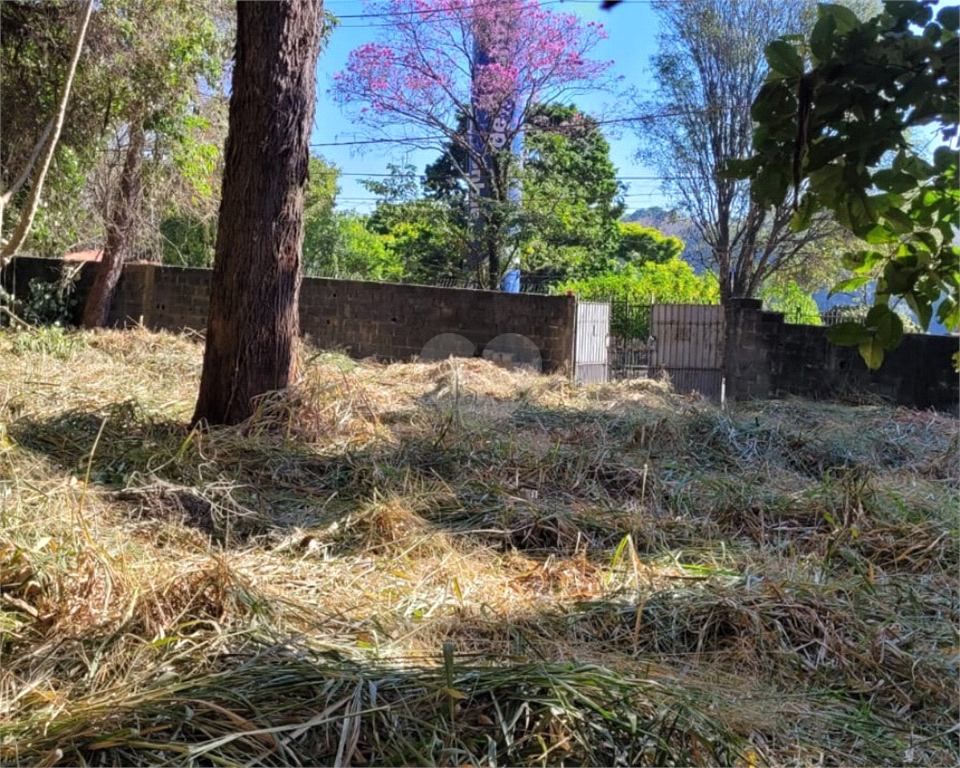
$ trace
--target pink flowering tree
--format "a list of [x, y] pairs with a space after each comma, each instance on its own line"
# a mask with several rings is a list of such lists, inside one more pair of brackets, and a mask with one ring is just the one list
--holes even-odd
[[[611, 87], [610, 62], [590, 58], [590, 53], [605, 36], [602, 26], [571, 15], [543, 10], [536, 0], [391, 0], [369, 4], [369, 9], [384, 20], [382, 39], [351, 51], [345, 70], [334, 75], [333, 92], [339, 103], [351, 110], [355, 119], [376, 134], [402, 140], [412, 147], [445, 150], [469, 189], [473, 208], [482, 204], [476, 243], [491, 287], [497, 287], [509, 232], [511, 183], [521, 159], [515, 153], [522, 133], [537, 104], [570, 101], [582, 93]], [[452, 145], [463, 152], [448, 153]]]

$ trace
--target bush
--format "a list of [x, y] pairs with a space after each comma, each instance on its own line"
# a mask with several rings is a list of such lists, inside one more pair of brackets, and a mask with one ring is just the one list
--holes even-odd
[[44, 282], [36, 278], [31, 279], [28, 285], [28, 298], [18, 306], [20, 318], [33, 326], [65, 326], [73, 324], [79, 307], [79, 297], [76, 291], [76, 282], [79, 275], [79, 268], [65, 266], [56, 282]]
[[610, 302], [611, 306], [611, 334], [623, 338], [647, 338], [649, 325], [649, 306], [653, 304], [715, 304], [719, 302], [719, 287], [715, 276], [709, 273], [697, 276], [690, 265], [675, 256], [664, 263], [646, 262], [638, 267], [630, 266], [622, 272], [562, 284], [554, 289], [555, 293], [575, 292], [581, 300]]
[[819, 308], [815, 300], [801, 289], [795, 281], [791, 280], [785, 284], [768, 283], [761, 291], [760, 296], [763, 302], [763, 308], [768, 311], [783, 313], [786, 323], [810, 325], [822, 325]]

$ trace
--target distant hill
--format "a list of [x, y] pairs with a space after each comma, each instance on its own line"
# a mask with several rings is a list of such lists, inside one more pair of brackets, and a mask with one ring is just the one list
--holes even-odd
[[708, 261], [710, 254], [710, 248], [703, 240], [700, 234], [690, 219], [686, 218], [675, 211], [658, 207], [637, 209], [621, 217], [623, 221], [636, 223], [655, 228], [664, 234], [680, 238], [685, 244], [685, 248], [681, 256], [699, 274], [709, 268]]

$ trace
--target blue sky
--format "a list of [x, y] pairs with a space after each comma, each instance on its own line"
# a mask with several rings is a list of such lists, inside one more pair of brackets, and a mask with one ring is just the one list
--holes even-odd
[[[647, 0], [626, 0], [609, 12], [600, 10], [600, 0], [565, 0], [561, 4], [550, 6], [550, 10], [574, 14], [586, 20], [603, 22], [609, 37], [596, 48], [594, 55], [599, 60], [614, 60], [613, 74], [625, 76], [627, 84], [642, 89], [648, 78], [649, 59], [656, 49], [657, 20]], [[335, 103], [328, 92], [334, 73], [344, 68], [349, 52], [362, 44], [376, 40], [382, 31], [377, 19], [352, 19], [344, 17], [365, 13], [365, 4], [360, 0], [327, 0], [324, 8], [343, 19], [340, 27], [334, 31], [318, 65], [316, 120], [311, 142], [316, 144], [363, 139], [362, 128], [352, 123]], [[346, 174], [373, 174], [386, 172], [388, 163], [413, 163], [421, 173], [425, 165], [437, 157], [433, 153], [409, 150], [397, 145], [375, 145], [364, 147], [336, 146], [317, 147], [314, 151], [334, 163]], [[619, 135], [607, 132], [611, 145], [611, 157], [621, 176], [651, 176], [655, 173], [633, 159], [637, 148], [636, 134], [628, 130]], [[627, 210], [665, 203], [654, 180], [625, 180], [629, 187], [626, 197]], [[372, 210], [371, 195], [360, 185], [358, 176], [342, 175], [339, 209]], [[607, 97], [599, 96], [579, 98], [576, 106], [598, 117]]]

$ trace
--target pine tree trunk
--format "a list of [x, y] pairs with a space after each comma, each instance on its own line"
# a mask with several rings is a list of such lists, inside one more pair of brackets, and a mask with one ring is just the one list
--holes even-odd
[[144, 141], [143, 125], [139, 121], [130, 126], [129, 142], [116, 196], [110, 211], [107, 227], [107, 236], [101, 260], [97, 267], [97, 273], [84, 307], [83, 324], [86, 328], [103, 327], [107, 322], [116, 287], [122, 273], [123, 264], [129, 254], [137, 210], [139, 206], [142, 180], [141, 176]]
[[296, 374], [296, 347], [299, 333], [298, 302], [301, 275], [300, 259], [303, 237], [303, 194], [309, 166], [309, 141], [315, 106], [315, 73], [321, 38], [322, 2], [287, 0], [280, 2], [238, 2], [237, 39], [225, 164], [202, 376], [193, 423], [228, 424], [241, 422], [252, 414], [257, 396], [286, 387]]

